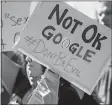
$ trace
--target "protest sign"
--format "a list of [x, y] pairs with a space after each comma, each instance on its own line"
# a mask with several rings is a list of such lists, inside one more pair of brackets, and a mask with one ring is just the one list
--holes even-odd
[[1, 38], [2, 51], [12, 51], [12, 47], [20, 34], [20, 32], [21, 32], [29, 17], [30, 3], [31, 2], [6, 2], [8, 1], [4, 2], [6, 1], [2, 2], [2, 18], [1, 22], [2, 26], [1, 24], [2, 30], [2, 40]]
[[103, 68], [108, 60], [111, 54], [111, 29], [108, 28], [98, 23], [94, 20], [91, 19], [67, 4], [62, 2], [43, 2], [38, 10], [37, 6], [28, 23], [23, 31], [21, 35], [20, 41], [16, 44], [16, 48], [31, 57], [35, 60], [48, 66], [53, 72], [57, 73], [61, 76], [81, 89], [85, 92], [89, 94], [91, 94], [96, 85], [101, 77], [103, 70], [104, 72]]

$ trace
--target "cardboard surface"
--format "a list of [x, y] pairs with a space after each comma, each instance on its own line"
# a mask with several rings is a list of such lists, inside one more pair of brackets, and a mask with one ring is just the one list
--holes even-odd
[[19, 42], [16, 46], [17, 49], [20, 50], [27, 55], [31, 57], [35, 60], [43, 64], [48, 66], [52, 71], [57, 73], [64, 78], [85, 92], [89, 94], [91, 94], [102, 75], [103, 69], [111, 54], [111, 29], [108, 28], [98, 23], [94, 20], [91, 19], [75, 9], [65, 3], [61, 2], [45, 2], [40, 5], [40, 8], [36, 7], [36, 8], [24, 30], [21, 35], [20, 41]]

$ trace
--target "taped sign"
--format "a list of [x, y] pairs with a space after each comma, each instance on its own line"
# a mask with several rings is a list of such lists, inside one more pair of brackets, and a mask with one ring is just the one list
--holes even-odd
[[47, 3], [47, 2], [41, 4], [40, 9], [36, 8], [24, 30], [22, 33], [21, 38], [19, 42], [16, 47], [24, 53], [31, 57], [37, 61], [39, 61], [46, 65], [48, 65], [52, 71], [57, 73], [61, 76], [75, 85], [81, 89], [85, 92], [89, 94], [91, 94], [94, 88], [98, 82], [101, 77], [102, 71], [103, 73], [103, 68], [104, 66], [111, 54], [111, 29], [108, 28], [104, 26], [89, 18], [83, 14], [65, 3], [61, 2], [55, 2]]

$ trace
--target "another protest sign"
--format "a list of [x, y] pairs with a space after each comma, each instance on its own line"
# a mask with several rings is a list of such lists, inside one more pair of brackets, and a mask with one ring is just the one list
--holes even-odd
[[2, 18], [1, 22], [2, 26], [1, 24], [2, 30], [2, 40], [1, 38], [2, 51], [12, 51], [12, 47], [20, 34], [20, 32], [21, 32], [29, 17], [30, 6], [30, 2], [7, 2], [9, 1], [5, 2], [6, 1], [2, 2], [2, 13], [1, 11], [2, 15], [1, 14]]
[[111, 54], [111, 29], [108, 28], [100, 24], [81, 13], [65, 3], [61, 2], [43, 2], [40, 7], [40, 9], [36, 8], [24, 30], [21, 35], [21, 36], [20, 40], [16, 46], [16, 48], [31, 57], [35, 60], [40, 62], [44, 64], [45, 65], [49, 66], [52, 71], [57, 73], [64, 78], [81, 89], [85, 92], [89, 94], [91, 94], [96, 85], [101, 77], [103, 70], [103, 68], [108, 60]]

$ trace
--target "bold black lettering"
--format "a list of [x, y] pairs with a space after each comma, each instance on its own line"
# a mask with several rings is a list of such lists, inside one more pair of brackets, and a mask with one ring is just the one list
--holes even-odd
[[[101, 34], [99, 32], [98, 34], [94, 41], [92, 45], [92, 47], [95, 47], [96, 43], [97, 45], [97, 46], [96, 49], [99, 50], [101, 49], [101, 42], [99, 42], [108, 38], [105, 36], [104, 36], [101, 38], [100, 39]], [[97, 44], [97, 43], [98, 43], [99, 44]]]
[[[60, 32], [59, 34], [55, 35], [53, 39], [53, 41], [55, 44], [59, 44], [61, 42], [62, 38], [62, 34]], [[59, 40], [55, 40], [58, 39], [59, 38]]]
[[69, 50], [73, 55], [77, 50], [78, 49], [73, 46], [75, 46], [79, 47], [79, 44], [75, 43], [74, 42], [71, 46], [70, 44]]
[[[90, 43], [95, 37], [97, 33], [97, 26], [95, 25], [91, 25], [89, 26], [84, 30], [82, 34], [82, 38], [85, 43]], [[86, 35], [89, 30], [91, 30], [92, 28], [94, 32], [93, 33], [92, 37], [89, 39], [86, 38]]]
[[81, 50], [82, 52], [83, 47], [81, 46], [77, 54], [76, 55], [81, 58], [83, 56], [81, 55], [80, 54]]
[[75, 19], [74, 20], [75, 24], [71, 31], [72, 35], [73, 34], [78, 25], [82, 25], [83, 23]]
[[57, 30], [52, 26], [48, 26], [44, 28], [42, 32], [42, 34], [48, 41], [53, 35], [50, 31], [47, 36], [46, 33], [45, 35], [46, 30], [50, 29], [54, 31]]
[[60, 25], [60, 24], [68, 11], [66, 8], [61, 16], [60, 18], [59, 13], [59, 4], [57, 4], [54, 8], [50, 15], [49, 14], [48, 19], [50, 19], [51, 21], [51, 19], [55, 12], [56, 12], [56, 14], [57, 24]]
[[91, 54], [94, 54], [95, 56], [96, 53], [88, 49], [85, 54], [83, 58], [83, 60], [84, 60], [90, 63], [92, 61], [88, 59], [88, 57], [91, 58]]
[[[63, 28], [67, 29], [71, 26], [72, 22], [72, 17], [68, 17], [65, 19], [64, 20], [62, 24]], [[68, 25], [66, 25], [67, 21], [69, 21]]]

